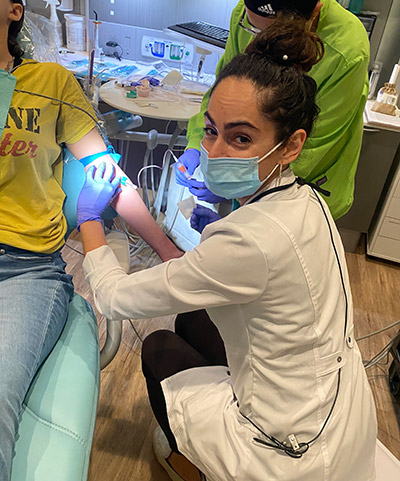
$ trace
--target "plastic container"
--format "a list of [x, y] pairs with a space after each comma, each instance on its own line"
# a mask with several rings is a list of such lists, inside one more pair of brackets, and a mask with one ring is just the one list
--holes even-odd
[[65, 14], [66, 28], [67, 48], [72, 51], [87, 51], [86, 30], [86, 21], [85, 17], [81, 15], [69, 14]]
[[140, 97], [149, 97], [151, 90], [152, 89], [141, 86], [137, 86], [139, 87], [136, 87], [137, 96]]
[[372, 99], [375, 95], [376, 90], [378, 85], [379, 78], [382, 70], [383, 64], [382, 62], [375, 61], [373, 64], [372, 70], [370, 74], [369, 83], [369, 90], [368, 99]]
[[50, 10], [50, 16], [49, 21], [53, 24], [54, 28], [54, 40], [57, 47], [58, 48], [60, 48], [63, 44], [63, 42], [62, 27], [57, 15], [56, 5], [58, 5], [58, 0], [48, 0], [47, 5], [45, 6], [49, 6]]

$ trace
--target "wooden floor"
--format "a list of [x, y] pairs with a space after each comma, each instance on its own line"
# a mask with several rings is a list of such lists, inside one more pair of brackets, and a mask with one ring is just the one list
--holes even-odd
[[[123, 338], [121, 347], [112, 363], [102, 371], [100, 397], [89, 472], [89, 481], [166, 481], [170, 479], [159, 465], [152, 451], [152, 434], [155, 424], [148, 400], [140, 361], [141, 343], [128, 320], [124, 322]], [[400, 280], [400, 265], [366, 257], [363, 239], [356, 253], [347, 254], [349, 272], [353, 296], [356, 337], [360, 337], [392, 323], [400, 318], [399, 284]], [[387, 364], [373, 367], [367, 371], [376, 402], [379, 430], [379, 438], [394, 455], [400, 459], [400, 405], [394, 402], [388, 389]], [[83, 257], [66, 246], [63, 253], [70, 273], [74, 275], [75, 290], [92, 303], [92, 297], [88, 287], [83, 278], [81, 266]], [[386, 332], [359, 342], [359, 346], [365, 360], [370, 359], [386, 345], [400, 329], [400, 325]], [[170, 316], [157, 319], [134, 321], [134, 325], [141, 338], [160, 327], [172, 328], [174, 318]], [[159, 262], [157, 256], [148, 249], [133, 262], [132, 271], [148, 267]], [[68, 244], [82, 252], [82, 246], [78, 237], [70, 238]], [[99, 317], [100, 342], [104, 337], [104, 321]]]

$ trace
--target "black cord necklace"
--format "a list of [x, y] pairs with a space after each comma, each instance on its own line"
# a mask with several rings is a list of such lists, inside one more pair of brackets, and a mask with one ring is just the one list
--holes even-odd
[[15, 58], [16, 57], [12, 57], [12, 59], [8, 61], [6, 71], [10, 74], [13, 67], [14, 62]]
[[304, 179], [298, 176], [292, 183], [275, 187], [260, 193], [250, 201], [248, 203], [250, 204], [258, 201], [262, 198], [273, 193], [285, 190], [291, 187], [296, 183], [300, 185], [300, 186], [305, 185], [309, 185], [313, 189], [326, 196], [330, 196], [331, 193], [314, 183], [308, 182]]
[[4, 68], [0, 67], [1, 68], [7, 72], [9, 74], [10, 74], [13, 68], [13, 64], [14, 64], [15, 57], [12, 57], [11, 60], [7, 61], [6, 67]]
[[[295, 434], [290, 434], [285, 441], [280, 441], [273, 436], [266, 433], [250, 419], [246, 415], [241, 415], [248, 421], [263, 435], [265, 439], [261, 439], [254, 436], [253, 441], [260, 444], [283, 452], [293, 458], [301, 458], [308, 450], [311, 444], [315, 442], [322, 434], [331, 417], [338, 398], [341, 376], [341, 368], [339, 368], [338, 373], [337, 385], [334, 399], [329, 412], [322, 426], [319, 431], [311, 440], [304, 442], [298, 442]], [[347, 327], [348, 305], [347, 295], [341, 266], [329, 221], [321, 201], [315, 191], [318, 191], [326, 196], [330, 196], [330, 192], [322, 188], [315, 183], [307, 182], [304, 178], [297, 177], [292, 183], [270, 189], [261, 193], [251, 200], [248, 204], [259, 201], [262, 198], [272, 193], [288, 189], [296, 183], [301, 186], [305, 185], [309, 185], [313, 191], [320, 205], [329, 228], [331, 241], [339, 269], [340, 276], [345, 298], [345, 313], [344, 334], [346, 338]]]

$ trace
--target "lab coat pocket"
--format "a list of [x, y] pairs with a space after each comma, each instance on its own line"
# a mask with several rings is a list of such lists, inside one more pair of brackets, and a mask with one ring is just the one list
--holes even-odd
[[171, 428], [174, 433], [184, 423], [186, 423], [192, 412], [199, 411], [210, 408], [214, 405], [213, 398], [228, 386], [231, 394], [230, 379], [226, 366], [209, 366], [189, 369], [178, 373], [162, 381], [161, 385], [166, 401], [167, 411]]
[[347, 356], [345, 352], [341, 351], [336, 352], [331, 354], [327, 356], [319, 358], [316, 362], [316, 376], [319, 377], [325, 376], [341, 368], [346, 364], [347, 360]]
[[[238, 423], [237, 408], [237, 403], [226, 367], [220, 366], [210, 366], [191, 369], [177, 374], [163, 381], [162, 386], [166, 400], [168, 416], [171, 428], [175, 436], [179, 450], [183, 454], [200, 469], [205, 473], [208, 479], [225, 481], [227, 479], [242, 479], [237, 476], [241, 473], [243, 460], [248, 458], [243, 453], [247, 453], [251, 438], [249, 433]], [[247, 437], [246, 442], [242, 441], [243, 436]]]

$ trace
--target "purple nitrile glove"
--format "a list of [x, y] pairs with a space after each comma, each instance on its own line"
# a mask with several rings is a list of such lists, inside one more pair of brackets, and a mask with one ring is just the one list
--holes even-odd
[[147, 79], [149, 82], [151, 86], [157, 86], [160, 84], [160, 80], [156, 79], [155, 77], [149, 76], [143, 76], [139, 81], [131, 82], [130, 83], [131, 86], [141, 86], [142, 84], [142, 82], [140, 82], [144, 79]]
[[188, 186], [191, 193], [198, 198], [198, 200], [204, 201], [209, 203], [214, 204], [226, 201], [226, 199], [215, 194], [209, 190], [206, 186], [204, 182], [198, 181], [194, 179], [191, 179], [187, 182], [191, 185]]
[[208, 208], [198, 204], [196, 204], [196, 208], [194, 208], [190, 221], [190, 224], [193, 229], [197, 231], [201, 234], [204, 228], [209, 224], [222, 218], [214, 211]]
[[[189, 174], [192, 175], [198, 166], [200, 162], [200, 153], [198, 149], [190, 148], [185, 151], [178, 159], [184, 166]], [[187, 187], [191, 186], [190, 185], [187, 178], [178, 169], [178, 165], [179, 164], [175, 163], [175, 168], [176, 182], [180, 185]]]
[[97, 168], [93, 164], [86, 173], [85, 182], [79, 195], [77, 203], [77, 226], [78, 230], [82, 223], [88, 221], [101, 221], [101, 215], [106, 208], [110, 203], [121, 191], [120, 182], [120, 178], [116, 176], [115, 165], [109, 164], [107, 169], [106, 163], [103, 162]]

